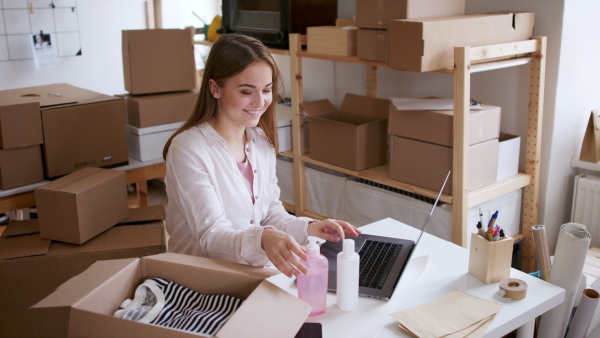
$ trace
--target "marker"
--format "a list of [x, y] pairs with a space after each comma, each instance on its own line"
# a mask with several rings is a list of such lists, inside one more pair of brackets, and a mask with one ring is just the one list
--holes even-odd
[[493, 240], [496, 241], [500, 240], [500, 232], [498, 226], [494, 232]]
[[503, 239], [505, 239], [505, 234], [503, 229], [501, 229], [500, 232], [500, 237], [501, 241]]
[[488, 241], [492, 242], [494, 239], [494, 231], [493, 229], [489, 229], [487, 233], [487, 237]]
[[482, 227], [482, 223], [480, 222], [477, 223], [478, 234], [483, 237], [484, 237], [484, 233]]

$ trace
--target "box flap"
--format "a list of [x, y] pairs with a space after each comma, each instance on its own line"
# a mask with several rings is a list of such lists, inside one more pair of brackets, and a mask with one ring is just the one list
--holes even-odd
[[107, 251], [156, 246], [165, 246], [164, 223], [161, 221], [156, 222], [136, 225], [128, 225], [113, 227], [99, 235], [79, 245], [55, 241], [52, 244], [48, 252], [49, 255], [60, 255]]
[[388, 119], [389, 110], [388, 108], [389, 104], [388, 99], [384, 99], [366, 96], [347, 93], [341, 107], [341, 113], [350, 112], [357, 113], [383, 119]]
[[58, 307], [75, 306], [79, 303], [94, 290], [110, 279], [119, 278], [118, 273], [130, 269], [138, 269], [140, 262], [140, 258], [131, 258], [129, 259], [110, 260], [104, 261], [98, 261], [92, 265], [82, 273], [70, 279], [59, 287], [51, 294], [36, 304], [31, 308], [41, 308]]
[[330, 114], [339, 113], [338, 109], [327, 99], [320, 100], [300, 103], [300, 106], [306, 114], [307, 114], [311, 117], [318, 117]]
[[107, 169], [92, 167], [86, 167], [50, 182], [36, 188], [36, 190], [40, 190], [57, 191], [76, 194], [88, 189], [94, 184], [91, 184], [91, 180], [97, 183], [103, 182], [119, 175], [126, 175], [123, 171], [111, 169]]
[[157, 221], [164, 221], [166, 217], [166, 213], [164, 205], [161, 204], [157, 205], [143, 207], [133, 208], [129, 208], [129, 217], [119, 223], [120, 225], [133, 224], [137, 224], [150, 222]]
[[29, 220], [24, 220], [20, 221], [16, 220], [10, 221], [7, 227], [2, 234], [2, 237], [9, 237], [34, 234], [40, 232], [39, 228], [39, 224], [37, 219], [31, 219]]
[[[217, 335], [223, 338], [243, 337], [247, 335], [248, 329], [251, 325], [253, 335], [259, 337], [270, 337], [274, 338], [285, 337], [293, 337], [299, 330], [311, 311], [311, 306], [307, 303], [292, 295], [268, 281], [263, 281], [254, 291], [242, 304], [235, 313], [219, 331]], [[256, 314], [260, 308], [260, 315]]]
[[41, 86], [31, 87], [0, 91], [0, 101], [3, 104], [17, 104], [33, 102], [38, 102], [42, 108], [67, 105], [76, 103], [81, 104], [119, 99], [123, 98], [105, 95], [73, 86], [68, 84], [63, 83], [61, 84], [54, 84]]
[[8, 259], [43, 255], [47, 254], [51, 243], [51, 241], [46, 239], [42, 239], [39, 233], [35, 234], [9, 237], [0, 236], [0, 259]]

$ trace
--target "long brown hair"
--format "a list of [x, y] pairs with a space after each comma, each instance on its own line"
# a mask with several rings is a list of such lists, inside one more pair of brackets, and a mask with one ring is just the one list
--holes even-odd
[[218, 102], [211, 94], [209, 88], [209, 79], [214, 80], [218, 86], [223, 87], [228, 79], [242, 72], [249, 66], [261, 60], [266, 62], [272, 67], [272, 93], [273, 101], [259, 120], [258, 125], [264, 132], [268, 140], [278, 153], [278, 141], [276, 127], [275, 107], [280, 87], [280, 73], [269, 49], [261, 42], [255, 38], [240, 34], [225, 34], [220, 36], [211, 48], [206, 64], [197, 102], [193, 111], [188, 119], [168, 140], [163, 150], [163, 158], [166, 159], [169, 148], [174, 137], [188, 129], [208, 121], [217, 114]]

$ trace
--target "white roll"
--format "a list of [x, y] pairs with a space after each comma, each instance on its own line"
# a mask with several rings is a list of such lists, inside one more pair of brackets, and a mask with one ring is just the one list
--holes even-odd
[[585, 338], [596, 309], [600, 296], [598, 292], [592, 289], [585, 289], [582, 293], [580, 303], [576, 311], [568, 333], [567, 338]]
[[591, 241], [591, 237], [584, 225], [575, 223], [568, 223], [562, 225], [559, 233], [555, 253], [551, 272], [550, 283], [556, 285], [565, 289], [565, 298], [564, 302], [553, 309], [542, 315], [539, 327], [538, 337], [564, 337], [580, 281], [580, 278], [573, 278], [573, 276], [581, 276], [587, 253]]

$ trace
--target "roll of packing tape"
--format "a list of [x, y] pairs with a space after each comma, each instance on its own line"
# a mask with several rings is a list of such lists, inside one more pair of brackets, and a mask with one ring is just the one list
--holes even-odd
[[503, 297], [508, 298], [512, 300], [520, 300], [525, 298], [527, 290], [527, 283], [522, 280], [513, 278], [508, 278], [500, 281], [499, 288], [499, 294]]

